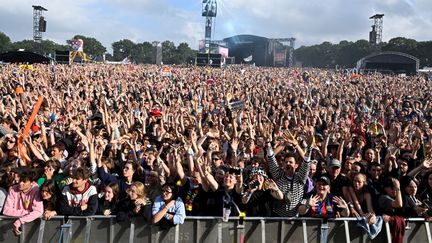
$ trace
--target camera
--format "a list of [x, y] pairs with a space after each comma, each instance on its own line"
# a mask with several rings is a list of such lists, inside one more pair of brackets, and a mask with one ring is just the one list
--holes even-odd
[[230, 168], [228, 172], [229, 174], [240, 175], [241, 173], [241, 169], [239, 168]]

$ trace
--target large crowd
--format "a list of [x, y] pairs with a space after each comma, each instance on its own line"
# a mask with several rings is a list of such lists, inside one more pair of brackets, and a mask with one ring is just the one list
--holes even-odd
[[[0, 204], [3, 215], [18, 217], [12, 229], [17, 235], [22, 232], [22, 225], [41, 217], [46, 221], [57, 215], [115, 215], [118, 222], [135, 218], [158, 225], [163, 229], [183, 223], [186, 216], [217, 216], [227, 220], [227, 216], [290, 217], [319, 217], [325, 219], [337, 217], [357, 217], [359, 224], [373, 238], [379, 231], [383, 222], [390, 222], [394, 239], [403, 238], [405, 218], [412, 217], [432, 218], [432, 131], [430, 127], [432, 115], [431, 85], [426, 77], [371, 74], [353, 74], [336, 70], [268, 68], [237, 66], [218, 69], [203, 67], [173, 67], [168, 75], [157, 66], [88, 64], [84, 65], [36, 65], [31, 68], [6, 64], [0, 67]], [[40, 107], [35, 104], [41, 99]]]

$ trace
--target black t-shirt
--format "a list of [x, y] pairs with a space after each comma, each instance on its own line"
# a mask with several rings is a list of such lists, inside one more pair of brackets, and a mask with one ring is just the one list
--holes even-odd
[[241, 204], [241, 195], [237, 193], [234, 189], [228, 192], [225, 192], [225, 189], [222, 185], [218, 190], [214, 192], [207, 192], [207, 199], [205, 205], [205, 215], [210, 216], [216, 216], [220, 217], [224, 215], [223, 214], [224, 200], [228, 201], [228, 205], [231, 209], [231, 213], [230, 216], [239, 216], [239, 211], [238, 213], [237, 206], [240, 211], [244, 211], [244, 205]]
[[377, 211], [378, 207], [378, 200], [381, 195], [382, 193], [383, 195], [384, 190], [382, 186], [383, 184], [383, 177], [381, 177], [376, 181], [374, 181], [370, 178], [367, 179], [367, 188], [371, 196], [374, 211]]
[[102, 215], [103, 215], [105, 210], [109, 210], [111, 211], [111, 215], [115, 215], [117, 214], [117, 210], [118, 202], [112, 202], [110, 203], [104, 200], [104, 197], [100, 198], [99, 199], [97, 214]]
[[254, 192], [253, 192], [247, 204], [246, 205], [246, 216], [251, 217], [268, 217], [272, 216], [272, 207], [274, 199], [269, 190], [263, 191], [265, 190], [258, 190]]
[[[334, 196], [343, 197], [344, 197], [342, 188], [345, 187], [350, 186], [350, 182], [348, 178], [347, 177], [340, 174], [335, 178], [337, 179], [331, 180], [330, 190], [332, 195], [333, 194]], [[329, 174], [327, 173], [323, 175], [329, 178], [330, 178]]]
[[377, 214], [380, 215], [387, 214], [385, 215], [393, 216], [397, 216], [395, 215], [402, 216], [403, 214], [403, 210], [399, 208], [393, 208], [392, 204], [395, 199], [394, 199], [387, 195], [382, 195], [379, 197], [378, 204], [378, 210]]
[[205, 209], [206, 205], [206, 202], [207, 194], [202, 188], [202, 184], [198, 185], [198, 187], [193, 187], [189, 178], [188, 177], [184, 185], [180, 187], [180, 195], [179, 195], [183, 201], [185, 205], [186, 215], [189, 216], [201, 216], [205, 215], [204, 207]]

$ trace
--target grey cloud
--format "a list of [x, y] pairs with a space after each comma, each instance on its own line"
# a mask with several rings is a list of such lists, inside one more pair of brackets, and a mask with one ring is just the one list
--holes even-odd
[[[432, 28], [431, 12], [432, 8], [432, 1], [428, 0], [317, 0], [218, 0], [218, 16], [215, 23], [215, 40], [239, 34], [252, 34], [269, 37], [297, 37], [297, 46], [315, 44], [325, 41], [336, 43], [342, 40], [355, 41], [359, 39], [367, 39], [372, 21], [368, 18], [375, 13], [384, 13], [384, 40], [399, 36], [421, 40], [430, 40], [432, 35], [428, 30]], [[109, 49], [112, 42], [127, 38], [139, 42], [157, 40], [171, 40], [176, 43], [187, 42], [195, 49], [198, 41], [204, 37], [204, 19], [200, 15], [201, 5], [199, 0], [182, 2], [190, 5], [188, 10], [176, 8], [171, 2], [179, 0], [79, 0], [71, 1], [47, 0], [42, 3], [49, 10], [46, 14], [48, 22], [48, 31], [44, 36], [64, 44], [66, 39], [78, 34], [92, 36], [99, 40]], [[0, 29], [15, 41], [32, 38], [32, 0], [13, 1], [0, 0]]]

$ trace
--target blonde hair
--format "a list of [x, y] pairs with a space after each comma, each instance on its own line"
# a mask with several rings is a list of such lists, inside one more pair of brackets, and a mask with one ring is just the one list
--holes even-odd
[[355, 177], [359, 177], [363, 179], [362, 180], [364, 184], [365, 187], [367, 184], [367, 178], [365, 174], [361, 173], [357, 173], [354, 177], [355, 179]]
[[141, 182], [133, 182], [131, 185], [131, 187], [134, 186], [136, 187], [136, 193], [138, 198], [146, 198], [147, 196], [145, 190], [145, 185]]

